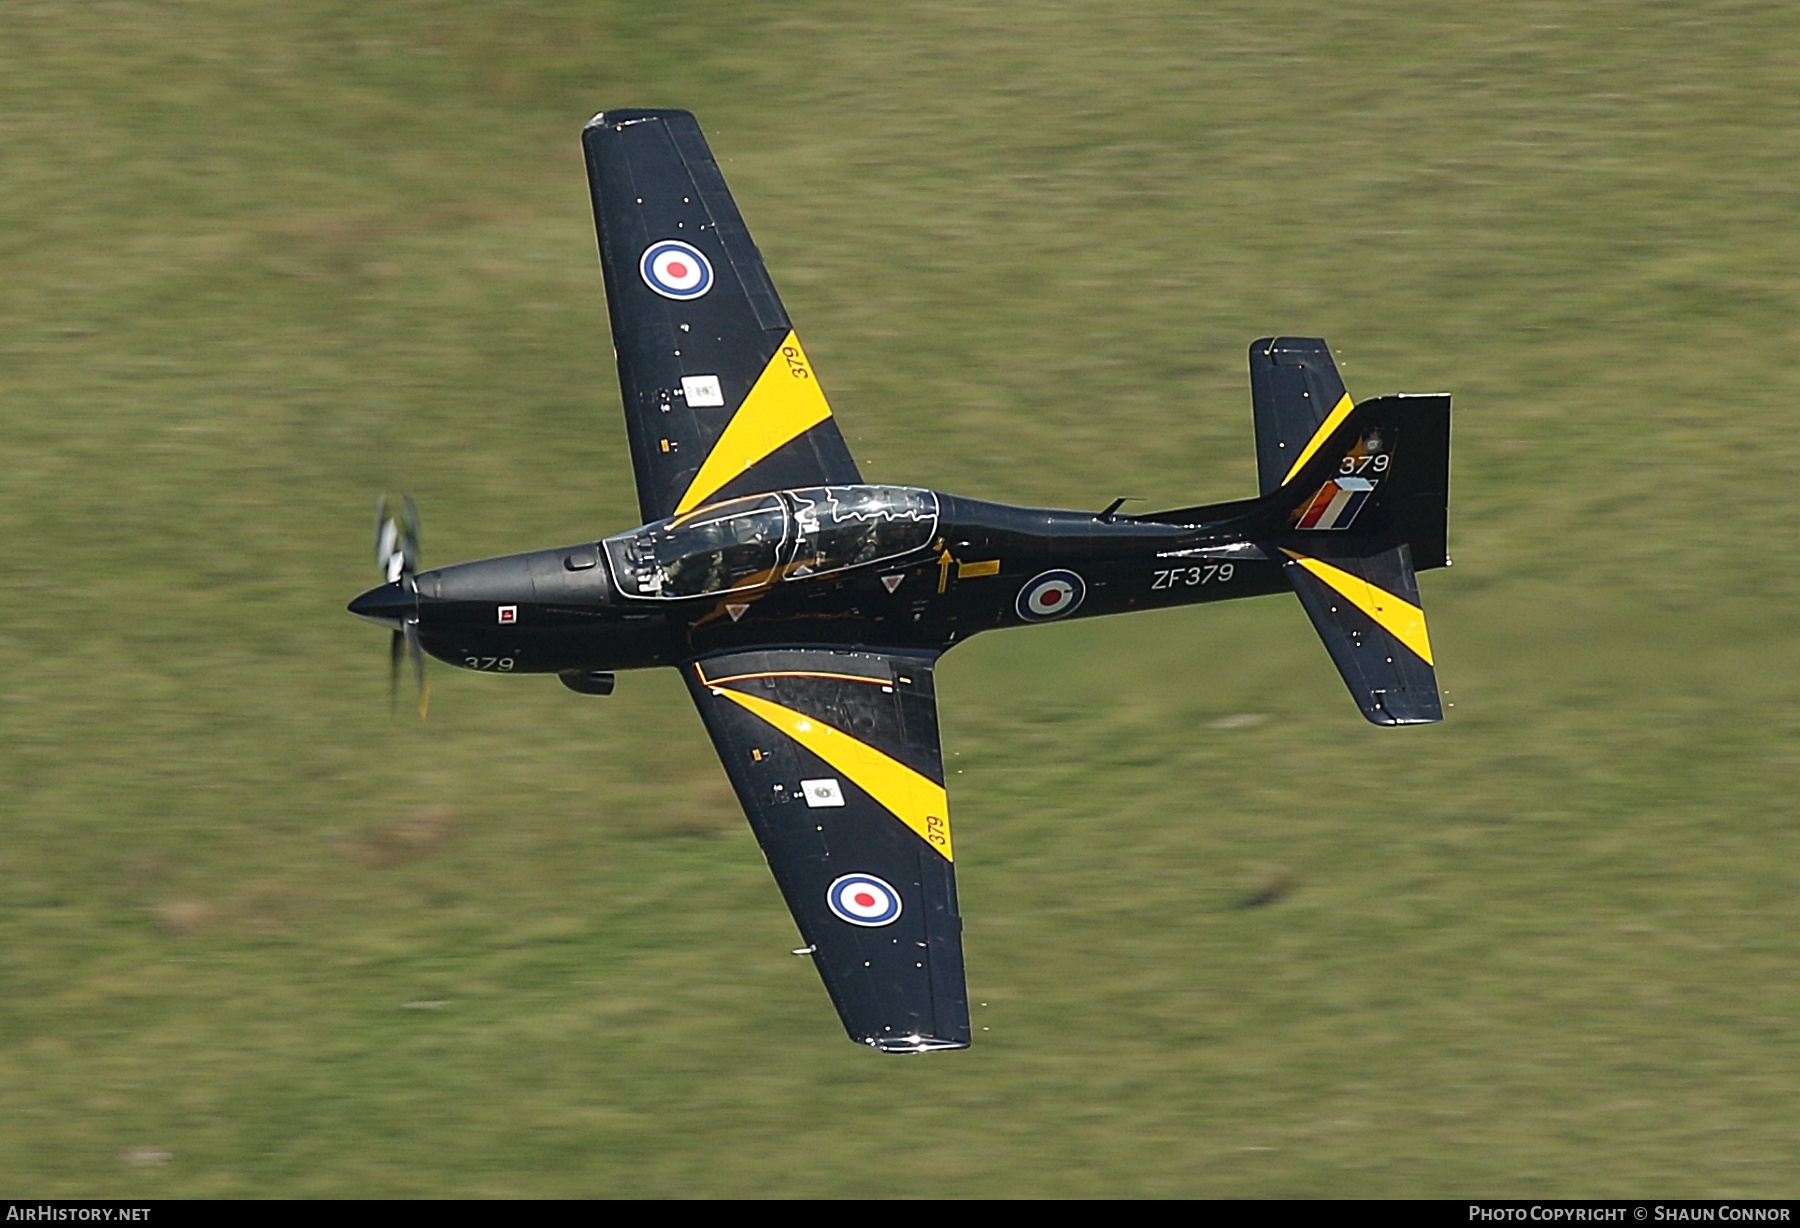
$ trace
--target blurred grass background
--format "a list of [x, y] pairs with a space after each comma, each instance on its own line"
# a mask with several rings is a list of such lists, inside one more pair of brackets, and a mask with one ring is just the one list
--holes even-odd
[[[1398, 0], [1358, 13], [1296, 3], [795, 4], [12, 2], [0, 13], [0, 1173], [14, 1195], [1791, 1195], [1800, 1160], [1795, 575], [1800, 225], [1800, 14], [1784, 4]], [[1295, 602], [1274, 599], [987, 636], [955, 651], [939, 672], [978, 1046], [964, 1055], [887, 1060], [847, 1044], [676, 678], [631, 674], [610, 700], [439, 669], [428, 723], [388, 714], [384, 636], [342, 612], [368, 583], [374, 495], [408, 488], [422, 505], [428, 564], [614, 533], [636, 519], [577, 133], [591, 112], [614, 105], [684, 106], [699, 115], [867, 475], [1001, 500], [1097, 507], [1124, 493], [1167, 507], [1254, 490], [1245, 346], [1269, 332], [1329, 337], [1352, 392], [1454, 391], [1453, 568], [1423, 582], [1450, 720], [1398, 733], [1364, 726]]]

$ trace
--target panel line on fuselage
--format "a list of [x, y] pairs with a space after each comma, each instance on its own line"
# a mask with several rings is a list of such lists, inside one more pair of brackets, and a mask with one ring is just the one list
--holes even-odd
[[801, 677], [828, 679], [891, 687], [891, 679], [828, 672], [792, 670], [788, 671], [768, 671], [739, 674], [715, 679], [707, 677], [702, 665], [696, 664], [696, 670], [702, 683], [710, 687], [719, 687], [736, 682], [768, 678]]

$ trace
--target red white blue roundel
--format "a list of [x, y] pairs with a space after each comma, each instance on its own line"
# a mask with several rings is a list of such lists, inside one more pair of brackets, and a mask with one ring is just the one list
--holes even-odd
[[1015, 603], [1017, 613], [1026, 620], [1037, 621], [1053, 619], [1065, 615], [1079, 606], [1085, 595], [1085, 583], [1078, 574], [1065, 569], [1057, 569], [1042, 573], [1027, 583], [1019, 593]]
[[888, 925], [898, 918], [902, 909], [901, 896], [892, 886], [880, 878], [866, 874], [849, 874], [836, 879], [827, 890], [827, 904], [835, 916], [848, 923], [868, 927], [878, 927]]
[[659, 295], [676, 300], [693, 300], [705, 295], [712, 287], [714, 274], [710, 263], [698, 250], [686, 243], [676, 240], [664, 240], [653, 244], [645, 250], [640, 260], [640, 272], [646, 284]]

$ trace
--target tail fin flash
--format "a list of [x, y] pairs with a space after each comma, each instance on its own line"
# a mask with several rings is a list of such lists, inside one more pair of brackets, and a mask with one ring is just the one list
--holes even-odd
[[1352, 405], [1323, 338], [1264, 338], [1254, 342], [1249, 351], [1260, 491], [1267, 495], [1289, 481], [1350, 411]]
[[1423, 571], [1445, 566], [1449, 467], [1449, 398], [1447, 394], [1385, 396], [1361, 402], [1307, 443], [1308, 454], [1278, 490], [1264, 498], [1269, 535], [1294, 534], [1311, 541], [1373, 540], [1410, 544], [1414, 568]]
[[1304, 543], [1281, 547], [1285, 573], [1366, 719], [1380, 725], [1429, 723], [1443, 719], [1433, 660], [1410, 551], [1406, 543], [1359, 550], [1354, 543]]

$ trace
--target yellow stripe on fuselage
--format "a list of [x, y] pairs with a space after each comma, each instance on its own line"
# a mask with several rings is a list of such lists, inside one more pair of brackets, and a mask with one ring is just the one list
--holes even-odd
[[701, 505], [739, 475], [809, 429], [830, 418], [831, 411], [794, 332], [790, 331], [720, 436], [674, 510], [677, 517]]
[[1316, 431], [1282, 480], [1283, 485], [1292, 480], [1302, 467], [1325, 442], [1336, 428], [1352, 410], [1353, 406], [1349, 394], [1345, 393]]
[[929, 846], [949, 860], [953, 860], [946, 791], [943, 787], [877, 749], [821, 721], [757, 696], [718, 686], [712, 693], [728, 698], [793, 739], [850, 780], [919, 835]]
[[1434, 665], [1422, 609], [1353, 574], [1318, 560], [1284, 549], [1284, 553], [1314, 576], [1344, 597], [1428, 664]]

